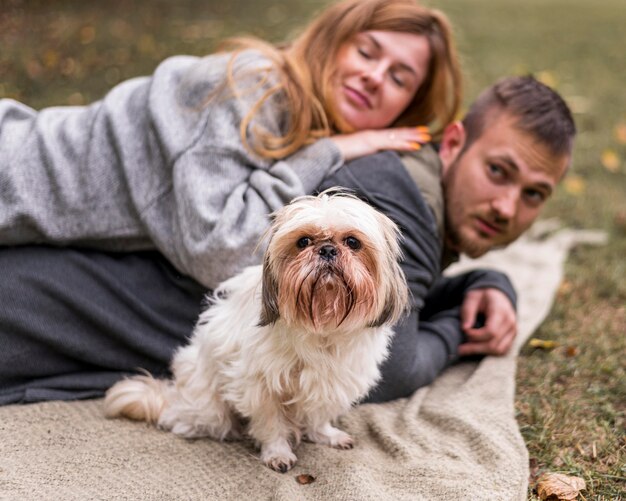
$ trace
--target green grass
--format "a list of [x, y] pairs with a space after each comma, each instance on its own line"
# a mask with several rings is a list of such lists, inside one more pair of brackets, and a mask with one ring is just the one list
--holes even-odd
[[[623, 499], [626, 488], [624, 414], [626, 404], [626, 145], [615, 136], [615, 127], [626, 122], [626, 97], [622, 83], [626, 75], [623, 50], [626, 46], [626, 3], [615, 0], [597, 2], [532, 0], [524, 2], [476, 0], [472, 1], [447, 0], [437, 4], [455, 21], [468, 75], [468, 95], [473, 95], [490, 82], [507, 74], [533, 73], [552, 83], [570, 103], [574, 110], [579, 132], [571, 178], [579, 180], [582, 192], [567, 184], [560, 189], [546, 210], [546, 216], [557, 216], [568, 226], [580, 228], [599, 228], [609, 232], [609, 244], [604, 247], [575, 249], [567, 263], [565, 283], [547, 320], [535, 334], [537, 338], [557, 341], [560, 347], [548, 352], [525, 347], [519, 359], [516, 406], [517, 418], [530, 453], [532, 470], [529, 499], [538, 499], [533, 490], [535, 479], [543, 472], [560, 472], [583, 477], [587, 484], [585, 499], [610, 500]], [[602, 152], [611, 149], [622, 161], [616, 172], [606, 169], [601, 162]]]
[[[443, 9], [454, 23], [466, 73], [468, 100], [496, 79], [510, 74], [533, 73], [557, 88], [571, 105], [580, 131], [570, 180], [557, 192], [545, 214], [561, 218], [568, 227], [602, 229], [610, 233], [607, 246], [575, 249], [567, 265], [565, 283], [549, 317], [534, 336], [559, 342], [558, 348], [548, 352], [525, 348], [520, 356], [516, 405], [518, 420], [531, 456], [532, 471], [530, 499], [536, 499], [531, 486], [536, 474], [546, 471], [582, 476], [587, 481], [586, 499], [622, 499], [626, 486], [624, 416], [626, 404], [626, 144], [618, 140], [614, 130], [620, 123], [626, 125], [626, 57], [626, 3], [622, 0], [525, 0], [431, 0], [427, 4]], [[117, 82], [138, 75], [149, 74], [162, 59], [172, 54], [204, 54], [214, 49], [222, 37], [249, 33], [275, 41], [282, 40], [327, 2], [308, 0], [234, 0], [226, 2], [199, 0], [93, 0], [0, 0], [0, 97], [13, 97], [36, 108], [51, 105], [87, 103], [100, 97]], [[602, 166], [601, 155], [609, 148], [622, 162], [612, 171]]]

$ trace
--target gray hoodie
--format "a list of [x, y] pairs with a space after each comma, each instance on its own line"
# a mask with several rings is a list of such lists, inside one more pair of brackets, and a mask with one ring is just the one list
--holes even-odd
[[[295, 197], [313, 192], [323, 179], [343, 165], [340, 152], [329, 139], [322, 139], [282, 160], [272, 161], [258, 157], [243, 146], [238, 128], [255, 100], [272, 85], [272, 78], [262, 79], [262, 70], [271, 64], [257, 52], [247, 51], [236, 57], [235, 73], [244, 75], [241, 87], [248, 90], [238, 98], [228, 91], [206, 101], [224, 82], [230, 54], [217, 54], [203, 58], [180, 56], [165, 60], [150, 77], [135, 78], [117, 85], [102, 100], [85, 107], [51, 107], [38, 112], [11, 99], [0, 100], [0, 245], [39, 243], [82, 245], [107, 250], [159, 249], [181, 272], [212, 288], [248, 264], [257, 263], [262, 247], [254, 251], [268, 225], [268, 214]], [[279, 94], [263, 106], [254, 124], [273, 134], [281, 134], [288, 120]]]

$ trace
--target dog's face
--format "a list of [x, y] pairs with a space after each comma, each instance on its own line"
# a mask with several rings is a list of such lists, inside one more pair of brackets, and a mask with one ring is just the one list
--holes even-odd
[[273, 323], [280, 318], [288, 324], [301, 326], [313, 332], [325, 334], [341, 329], [348, 330], [396, 322], [407, 306], [408, 294], [405, 278], [398, 264], [400, 253], [398, 242], [399, 233], [395, 224], [388, 218], [357, 198], [342, 193], [329, 195], [325, 192], [317, 197], [303, 197], [284, 207], [275, 214], [269, 245], [265, 255], [263, 274], [263, 301], [261, 325]]

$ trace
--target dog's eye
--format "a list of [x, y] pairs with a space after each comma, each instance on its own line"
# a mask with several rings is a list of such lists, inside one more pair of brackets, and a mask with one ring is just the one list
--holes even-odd
[[350, 249], [355, 250], [357, 250], [361, 248], [361, 242], [357, 239], [354, 237], [350, 236], [345, 239], [346, 246], [347, 245]]
[[298, 248], [302, 249], [310, 245], [311, 241], [312, 240], [308, 237], [303, 237], [298, 240], [296, 245], [297, 245]]

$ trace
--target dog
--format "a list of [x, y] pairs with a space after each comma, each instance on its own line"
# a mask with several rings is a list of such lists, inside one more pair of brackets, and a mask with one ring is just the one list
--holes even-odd
[[220, 440], [240, 438], [244, 421], [247, 425], [246, 433], [260, 446], [260, 458], [270, 468], [285, 473], [297, 460], [292, 449], [304, 437], [310, 441], [344, 449], [353, 448], [352, 437], [330, 424], [366, 394], [380, 377], [379, 364], [386, 358], [393, 325], [406, 311], [409, 293], [404, 275], [398, 263], [400, 257], [399, 230], [391, 220], [350, 193], [326, 191], [317, 196], [301, 197], [276, 212], [269, 232], [270, 238], [262, 265], [249, 267], [238, 275], [222, 283], [211, 297], [209, 307], [201, 313], [189, 344], [176, 352], [172, 364], [173, 380], [157, 380], [148, 375], [140, 375], [119, 382], [109, 389], [105, 398], [105, 414], [109, 417], [121, 416], [151, 422], [178, 435], [189, 438], [208, 436]]

